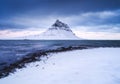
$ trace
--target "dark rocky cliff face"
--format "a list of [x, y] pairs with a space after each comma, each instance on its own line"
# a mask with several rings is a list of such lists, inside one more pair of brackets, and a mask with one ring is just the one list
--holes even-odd
[[48, 29], [51, 30], [57, 30], [58, 29], [68, 31], [72, 32], [72, 31], [68, 25], [58, 20], [56, 20], [56, 22]]

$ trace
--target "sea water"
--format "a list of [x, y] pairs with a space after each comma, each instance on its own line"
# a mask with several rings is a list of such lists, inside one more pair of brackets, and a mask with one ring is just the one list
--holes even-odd
[[120, 47], [120, 40], [0, 40], [0, 69], [1, 69], [6, 66], [9, 66], [10, 64], [20, 60], [21, 59], [28, 54], [32, 52], [34, 52], [38, 50], [43, 50], [56, 49], [60, 47], [75, 46], [86, 46], [90, 47], [88, 46], [93, 47], [91, 46], [95, 47], [93, 46], [98, 47]]

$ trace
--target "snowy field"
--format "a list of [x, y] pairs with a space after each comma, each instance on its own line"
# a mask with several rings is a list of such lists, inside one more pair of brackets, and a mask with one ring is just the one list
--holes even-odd
[[98, 48], [96, 49], [92, 49], [78, 50], [65, 52], [53, 54], [49, 55], [49, 59], [48, 59], [45, 57], [42, 58], [43, 61], [36, 62], [25, 65], [28, 67], [21, 69], [17, 70], [15, 73], [10, 75], [10, 76], [0, 79], [0, 84], [120, 84], [120, 48]]

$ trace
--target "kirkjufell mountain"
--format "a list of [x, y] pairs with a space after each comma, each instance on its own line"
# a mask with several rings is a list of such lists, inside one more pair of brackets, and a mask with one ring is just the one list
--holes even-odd
[[49, 28], [44, 32], [38, 35], [30, 36], [26, 36], [25, 39], [32, 39], [35, 40], [33, 39], [38, 40], [77, 40], [81, 39], [77, 37], [72, 31], [68, 25], [58, 20], [56, 20], [56, 22]]

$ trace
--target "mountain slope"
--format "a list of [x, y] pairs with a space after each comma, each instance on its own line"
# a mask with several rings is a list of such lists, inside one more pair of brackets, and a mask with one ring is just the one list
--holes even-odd
[[72, 31], [67, 24], [64, 23], [58, 20], [56, 20], [56, 22], [47, 30], [41, 34], [32, 36], [28, 36], [24, 38], [27, 39], [37, 39], [50, 40], [76, 40], [81, 39], [77, 37]]

